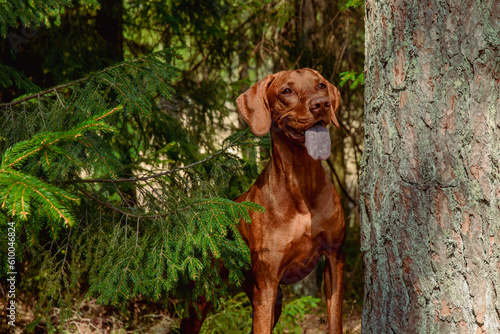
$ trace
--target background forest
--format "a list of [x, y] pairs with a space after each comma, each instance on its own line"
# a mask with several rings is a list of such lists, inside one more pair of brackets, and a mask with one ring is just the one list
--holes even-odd
[[[256, 138], [238, 116], [234, 99], [264, 75], [284, 69], [314, 68], [341, 90], [342, 100], [338, 116], [342, 128], [332, 131], [332, 153], [326, 165], [341, 197], [348, 224], [346, 249], [346, 313], [362, 303], [362, 259], [359, 251], [358, 170], [363, 144], [363, 109], [364, 11], [359, 1], [298, 0], [288, 1], [228, 1], [54, 0], [48, 1], [0, 0], [0, 227], [1, 301], [6, 300], [9, 237], [7, 228], [15, 225], [17, 326], [35, 332], [83, 332], [82, 326], [98, 332], [174, 332], [189, 300], [205, 293], [218, 306], [205, 325], [206, 332], [249, 330], [249, 304], [237, 288], [242, 269], [249, 265], [248, 251], [233, 226], [249, 210], [261, 210], [252, 203], [235, 204], [230, 200], [249, 188], [269, 156], [269, 137]], [[304, 283], [288, 288], [280, 330], [300, 331], [299, 321], [304, 313], [322, 312], [320, 275], [313, 275]], [[214, 262], [222, 261], [229, 270], [229, 280], [222, 280]], [[0, 332], [8, 330], [7, 322], [1, 321]], [[5, 307], [0, 307], [0, 318], [6, 319]]]

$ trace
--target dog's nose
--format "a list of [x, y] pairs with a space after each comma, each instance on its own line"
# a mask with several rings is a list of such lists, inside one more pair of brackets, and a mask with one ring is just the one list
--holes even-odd
[[310, 111], [313, 113], [319, 113], [328, 111], [330, 107], [330, 101], [327, 97], [323, 96], [322, 96], [311, 99], [309, 105]]

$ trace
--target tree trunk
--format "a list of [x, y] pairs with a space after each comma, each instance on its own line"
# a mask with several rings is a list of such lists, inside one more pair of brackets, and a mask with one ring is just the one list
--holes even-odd
[[365, 291], [362, 333], [500, 333], [500, 127], [500, 3], [496, 0], [429, 0], [425, 1], [397, 0], [380, 1], [366, 0], [365, 150], [362, 164], [361, 185], [362, 243], [365, 265]]

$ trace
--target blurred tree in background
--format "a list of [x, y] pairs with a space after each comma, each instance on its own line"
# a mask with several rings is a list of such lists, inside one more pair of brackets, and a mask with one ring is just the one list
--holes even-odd
[[[239, 94], [265, 75], [281, 70], [308, 67], [316, 69], [338, 87], [363, 73], [364, 50], [363, 9], [349, 7], [346, 1], [308, 0], [280, 1], [209, 1], [187, 0], [174, 1], [96, 0], [30, 2], [26, 0], [0, 2], [0, 150], [3, 159], [0, 168], [0, 253], [7, 249], [7, 223], [14, 221], [16, 225], [17, 261], [19, 300], [32, 309], [31, 328], [43, 331], [52, 330], [63, 320], [71, 317], [73, 307], [85, 296], [126, 308], [129, 302], [143, 298], [157, 301], [162, 308], [181, 313], [189, 299], [207, 291], [214, 300], [231, 293], [212, 264], [213, 256], [230, 267], [230, 283], [237, 283], [244, 267], [248, 265], [247, 251], [231, 227], [248, 208], [260, 209], [249, 204], [240, 206], [228, 201], [243, 192], [255, 179], [268, 154], [269, 138], [256, 138], [241, 129], [245, 126], [238, 116], [234, 101]], [[362, 264], [359, 249], [358, 170], [363, 144], [363, 87], [348, 84], [341, 86], [342, 102], [338, 116], [342, 129], [332, 131], [332, 154], [327, 163], [343, 203], [348, 225], [346, 280], [346, 299], [362, 301]], [[7, 253], [1, 253], [1, 264], [6, 268]], [[61, 309], [60, 315], [54, 319], [54, 308]], [[2, 285], [7, 270], [2, 270]]]

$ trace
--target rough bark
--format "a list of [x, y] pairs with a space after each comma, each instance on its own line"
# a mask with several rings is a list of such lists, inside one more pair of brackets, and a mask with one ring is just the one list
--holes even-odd
[[396, 0], [380, 1], [366, 0], [365, 150], [362, 165], [361, 181], [362, 248], [365, 264], [365, 291], [362, 333], [500, 333], [500, 101], [500, 3], [496, 0], [425, 0]]

